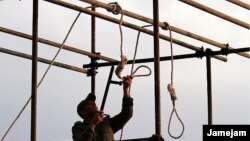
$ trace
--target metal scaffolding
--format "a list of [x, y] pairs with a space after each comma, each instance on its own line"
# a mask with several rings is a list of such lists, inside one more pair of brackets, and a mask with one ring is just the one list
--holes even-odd
[[[53, 65], [78, 72], [88, 74], [91, 78], [91, 93], [95, 94], [96, 72], [97, 67], [112, 66], [108, 83], [109, 84], [111, 83], [113, 69], [113, 65], [117, 65], [120, 61], [98, 54], [96, 51], [96, 18], [100, 18], [107, 21], [117, 24], [119, 24], [119, 19], [114, 18], [95, 11], [95, 7], [100, 7], [111, 11], [114, 9], [111, 5], [94, 0], [82, 0], [80, 1], [93, 5], [92, 9], [83, 8], [83, 7], [59, 0], [45, 0], [45, 1], [90, 15], [91, 17], [91, 52], [78, 49], [64, 44], [63, 49], [83, 55], [85, 55], [91, 58], [90, 63], [82, 66], [85, 68], [81, 68], [57, 62], [54, 62]], [[167, 30], [166, 23], [159, 20], [159, 0], [152, 0], [153, 10], [153, 19], [125, 10], [124, 11], [124, 15], [153, 25], [153, 31], [144, 28], [135, 24], [129, 22], [123, 21], [121, 25], [153, 36], [154, 42], [154, 58], [148, 58], [135, 60], [135, 63], [141, 63], [154, 62], [154, 74], [155, 118], [155, 132], [152, 137], [140, 139], [131, 139], [134, 140], [151, 140], [160, 141], [162, 140], [161, 133], [161, 122], [160, 79], [160, 61], [170, 60], [172, 56], [162, 57], [160, 55], [160, 39], [167, 41], [170, 41], [170, 37], [164, 35], [160, 33], [159, 28]], [[208, 50], [204, 51], [203, 48], [195, 46], [177, 39], [173, 39], [173, 43], [195, 51], [195, 54], [186, 54], [174, 56], [174, 59], [178, 59], [195, 58], [193, 57], [201, 58], [205, 56], [207, 61], [207, 73], [208, 119], [208, 124], [212, 124], [212, 91], [211, 68], [211, 57], [218, 59], [218, 60], [226, 62], [227, 58], [219, 56], [231, 53], [236, 53], [246, 58], [250, 58], [250, 54], [244, 52], [250, 51], [250, 47], [238, 49], [235, 49], [227, 45], [179, 28], [172, 25], [171, 26], [172, 31], [211, 45], [220, 48], [220, 51], [216, 51]], [[9, 29], [0, 26], [0, 31], [9, 34], [27, 39], [32, 40], [32, 56], [22, 53], [2, 48], [0, 48], [0, 52], [9, 54], [32, 60], [32, 87], [31, 110], [31, 141], [36, 141], [37, 107], [37, 61], [49, 64], [52, 61], [37, 57], [37, 48], [38, 42], [59, 48], [60, 48], [61, 44], [49, 40], [43, 39], [38, 37], [38, 24], [39, 0], [33, 0], [33, 29], [32, 35], [30, 35]], [[197, 3], [190, 0], [179, 0], [195, 7], [222, 18], [249, 30], [250, 28], [249, 24], [243, 22]], [[249, 8], [249, 4], [231, 0], [229, 1], [245, 8]], [[98, 58], [107, 62], [104, 63], [97, 63]], [[104, 107], [106, 94], [102, 104], [102, 110]], [[133, 60], [129, 60], [127, 64], [132, 63]], [[108, 90], [109, 85], [105, 88]]]

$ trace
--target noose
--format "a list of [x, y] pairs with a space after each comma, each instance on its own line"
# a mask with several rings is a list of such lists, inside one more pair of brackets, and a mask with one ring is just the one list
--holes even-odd
[[[134, 72], [134, 68], [135, 60], [137, 53], [139, 41], [141, 30], [139, 30], [137, 36], [136, 44], [135, 49], [133, 60], [131, 70], [131, 75], [134, 77], [148, 76], [151, 75], [151, 69], [148, 67], [144, 65], [142, 65], [136, 68]], [[135, 75], [135, 73], [139, 70], [137, 69], [141, 68], [144, 67], [148, 69], [149, 71], [149, 73], [144, 75]], [[151, 26], [153, 25], [145, 25], [140, 28], [142, 28]]]
[[[136, 43], [134, 55], [132, 64], [130, 76], [135, 77], [143, 77], [151, 75], [151, 71], [152, 72], [150, 68], [149, 67], [145, 65], [142, 65], [138, 66], [134, 71], [134, 68], [135, 60], [138, 48], [140, 33], [140, 29], [138, 32]], [[137, 75], [139, 74], [136, 75], [136, 73], [140, 68], [144, 68], [143, 67], [148, 69], [149, 71], [149, 73], [147, 74], [141, 74]], [[121, 141], [123, 133], [123, 128], [122, 128], [120, 137], [120, 141]], [[150, 26], [152, 25], [145, 25], [147, 26], [142, 26], [142, 28], [145, 27]], [[131, 85], [129, 88], [129, 94], [131, 90]]]
[[[116, 74], [119, 79], [123, 80], [123, 78], [121, 74], [124, 69], [126, 64], [127, 64], [128, 59], [127, 58], [123, 53], [123, 36], [122, 27], [123, 17], [124, 13], [122, 8], [121, 7], [117, 2], [112, 2], [114, 3], [109, 3], [113, 8], [110, 12], [117, 15], [117, 14], [121, 14], [120, 20], [119, 22], [120, 40], [120, 61], [115, 71]], [[142, 65], [136, 68], [134, 72], [133, 70], [137, 49], [139, 39], [140, 31], [138, 33], [136, 45], [134, 57], [132, 65], [131, 73], [130, 76], [133, 77], [140, 77], [147, 76], [151, 75], [151, 70], [148, 66]], [[150, 71], [149, 72], [148, 74], [142, 74], [138, 75], [134, 74], [141, 68], [146, 68]], [[123, 126], [121, 130], [120, 141], [121, 141], [123, 133]], [[130, 94], [131, 87], [129, 87], [129, 92]]]
[[[181, 137], [183, 135], [185, 127], [184, 124], [178, 114], [175, 106], [175, 100], [177, 100], [177, 98], [173, 82], [173, 72], [174, 68], [173, 61], [174, 60], [173, 55], [173, 48], [172, 41], [173, 43], [172, 39], [171, 26], [167, 23], [163, 23], [165, 24], [167, 28], [165, 29], [169, 29], [170, 39], [171, 56], [171, 82], [172, 83], [168, 84], [167, 89], [168, 87], [168, 93], [169, 91], [172, 102], [173, 107], [172, 112], [171, 112], [169, 121], [168, 126], [168, 133], [172, 138], [177, 139]], [[182, 126], [182, 130], [180, 135], [179, 136], [175, 136], [171, 134], [170, 129], [170, 127], [172, 119], [174, 113], [175, 113]]]
[[[120, 55], [121, 53], [120, 58], [121, 58], [119, 63], [115, 71], [116, 76], [120, 79], [123, 80], [122, 75], [121, 77], [121, 73], [123, 70], [128, 61], [126, 56], [124, 55], [123, 54], [123, 34], [122, 29], [123, 15], [123, 13], [124, 15], [123, 10], [120, 5], [116, 2], [108, 3], [114, 8], [109, 12], [113, 12], [111, 13], [118, 15], [116, 14], [121, 14], [120, 20], [119, 23], [120, 39]], [[123, 128], [122, 126], [120, 137], [120, 141], [121, 141], [123, 133]]]

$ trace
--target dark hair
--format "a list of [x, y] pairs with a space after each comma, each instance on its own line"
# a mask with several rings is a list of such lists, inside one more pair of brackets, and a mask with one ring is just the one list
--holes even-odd
[[87, 97], [78, 104], [77, 108], [77, 112], [79, 116], [83, 119], [85, 118], [81, 113], [81, 111], [85, 105], [86, 105], [88, 101], [92, 101], [95, 102], [96, 98], [96, 96], [94, 94], [90, 93], [89, 93]]

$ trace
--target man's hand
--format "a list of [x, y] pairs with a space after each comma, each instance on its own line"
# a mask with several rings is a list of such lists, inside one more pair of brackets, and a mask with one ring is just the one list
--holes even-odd
[[103, 112], [100, 111], [96, 113], [92, 119], [91, 123], [90, 124], [91, 128], [94, 130], [97, 124], [101, 123], [103, 121], [104, 117]]
[[132, 81], [133, 77], [131, 76], [125, 76], [127, 77], [123, 77], [123, 88], [124, 94], [125, 96], [129, 96], [130, 94], [129, 93], [129, 89], [132, 83]]

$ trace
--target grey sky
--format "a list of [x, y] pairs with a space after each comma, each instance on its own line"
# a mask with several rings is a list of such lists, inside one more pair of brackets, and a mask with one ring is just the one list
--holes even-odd
[[[90, 78], [83, 74], [56, 67], [52, 67], [44, 81], [38, 90], [38, 132], [37, 137], [39, 141], [71, 141], [71, 128], [75, 121], [80, 120], [76, 113], [76, 106], [90, 91]], [[212, 58], [213, 104], [213, 118], [214, 124], [250, 124], [250, 118], [250, 88], [250, 64], [249, 59], [233, 54], [227, 56], [228, 62], [223, 62]], [[206, 64], [205, 58], [201, 59], [189, 59], [174, 61], [174, 82], [178, 97], [177, 110], [186, 127], [183, 137], [178, 140], [189, 141], [197, 141], [202, 140], [202, 125], [207, 123]], [[172, 25], [222, 43], [228, 43], [235, 48], [250, 47], [250, 32], [246, 29], [185, 4], [176, 0], [160, 1], [160, 21], [165, 21]], [[0, 136], [2, 136], [31, 94], [31, 61], [0, 53], [0, 97]], [[134, 116], [124, 129], [123, 138], [127, 139], [149, 137], [155, 133], [154, 106], [154, 74], [148, 77], [134, 79], [131, 94], [134, 99]], [[40, 0], [39, 15], [39, 37], [61, 43], [78, 12], [46, 2]], [[28, 34], [32, 34], [32, 0], [2, 0], [0, 4], [0, 26]], [[97, 52], [115, 59], [119, 59], [120, 38], [118, 25], [97, 18]], [[170, 61], [161, 63], [161, 89], [162, 135], [165, 140], [172, 140], [167, 133], [167, 127], [170, 113], [172, 109], [170, 97], [167, 91], [167, 85], [170, 81]], [[65, 44], [84, 50], [90, 51], [90, 16], [82, 13]], [[219, 1], [200, 0], [199, 2], [204, 4], [250, 24], [250, 11], [244, 9], [223, 0]], [[25, 141], [30, 139], [30, 104], [8, 135], [5, 141]], [[0, 32], [0, 47], [31, 54], [31, 41]], [[117, 0], [124, 9], [152, 18], [152, 0]], [[121, 108], [122, 88], [112, 84], [104, 111], [112, 116], [118, 113]], [[79, 67], [90, 62], [88, 57], [62, 50], [56, 61], [74, 65]], [[133, 58], [134, 49], [136, 41], [137, 31], [123, 27], [124, 53], [129, 59]], [[142, 33], [138, 48], [137, 59], [153, 57], [153, 37]], [[105, 88], [110, 68], [98, 68], [96, 89], [97, 97], [97, 104], [100, 105]], [[39, 44], [39, 57], [52, 59], [58, 49], [44, 44]], [[200, 47], [202, 46], [216, 50], [220, 49], [199, 41], [174, 33], [172, 37]], [[169, 42], [161, 40], [161, 56], [170, 56]], [[184, 54], [195, 52], [174, 44], [174, 54]], [[179, 123], [174, 115], [171, 132], [178, 134], [181, 128]], [[40, 79], [48, 65], [39, 63], [38, 75]], [[125, 16], [124, 20], [140, 25], [146, 24], [132, 19]], [[84, 7], [89, 5], [75, 0], [66, 0]], [[97, 11], [112, 16], [114, 15], [98, 7]], [[130, 73], [131, 66], [128, 64], [123, 74], [125, 75]], [[162, 34], [169, 36], [167, 31], [160, 30]], [[153, 71], [153, 62], [147, 64]], [[120, 132], [115, 135], [116, 139], [120, 137]], [[106, 3], [112, 0], [101, 0]], [[113, 17], [120, 18], [119, 14]], [[118, 80], [114, 74], [113, 79]], [[244, 1], [250, 4], [250, 0]]]

